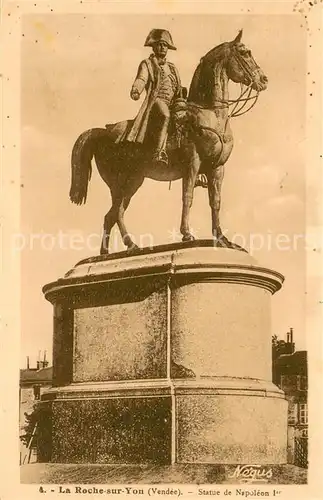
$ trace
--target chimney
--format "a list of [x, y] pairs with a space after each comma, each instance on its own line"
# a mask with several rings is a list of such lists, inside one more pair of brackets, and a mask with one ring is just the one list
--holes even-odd
[[47, 367], [49, 363], [46, 359], [46, 350], [44, 350], [44, 353], [42, 361], [41, 358], [41, 351], [39, 351], [38, 359], [37, 364], [37, 370], [39, 370], [43, 369]]
[[41, 351], [39, 349], [38, 354], [37, 365], [37, 369], [38, 371], [41, 367], [41, 363], [40, 359], [41, 355]]
[[29, 356], [27, 356], [27, 368], [29, 371], [30, 367]]
[[295, 351], [295, 345], [293, 342], [293, 328], [291, 327], [289, 331], [286, 335], [287, 339], [286, 344], [286, 350], [285, 354], [293, 354]]
[[44, 350], [43, 366], [43, 368], [47, 368], [49, 363], [46, 359], [46, 356], [47, 352], [48, 351]]

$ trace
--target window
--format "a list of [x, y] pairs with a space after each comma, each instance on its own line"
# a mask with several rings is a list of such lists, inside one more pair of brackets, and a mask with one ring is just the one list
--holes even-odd
[[301, 404], [299, 404], [299, 423], [302, 424], [308, 424], [308, 411], [306, 402]]

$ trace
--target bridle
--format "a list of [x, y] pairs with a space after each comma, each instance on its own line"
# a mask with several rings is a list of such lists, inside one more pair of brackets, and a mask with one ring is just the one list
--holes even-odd
[[[236, 99], [228, 99], [224, 100], [218, 99], [216, 101], [219, 105], [215, 104], [214, 109], [218, 109], [222, 107], [233, 107], [226, 120], [236, 117], [241, 116], [249, 111], [254, 107], [257, 102], [259, 95], [259, 91], [255, 91], [255, 95], [252, 95], [252, 85], [254, 82], [254, 78], [256, 71], [250, 68], [248, 63], [241, 58], [237, 53], [234, 56], [237, 63], [245, 74], [246, 72], [250, 79], [250, 84], [246, 86], [240, 82], [240, 96]], [[192, 102], [190, 102], [187, 104], [204, 109], [210, 109]], [[252, 101], [250, 106], [246, 109], [244, 109], [249, 101]], [[255, 61], [253, 60], [257, 70], [259, 67]]]
[[[229, 100], [227, 101], [229, 105], [234, 105], [233, 109], [229, 115], [229, 117], [235, 117], [240, 116], [246, 113], [252, 109], [256, 103], [258, 99], [259, 95], [259, 91], [254, 91], [257, 93], [252, 96], [252, 86], [256, 72], [259, 67], [252, 57], [256, 69], [251, 69], [248, 63], [236, 54], [234, 56], [237, 63], [240, 67], [244, 73], [248, 75], [250, 79], [249, 85], [244, 89], [244, 85], [242, 83], [240, 84], [241, 92], [239, 97], [235, 100]], [[248, 101], [253, 101], [249, 107], [244, 110], [245, 106], [246, 106]], [[236, 109], [242, 101], [244, 103], [240, 106], [238, 110]], [[248, 93], [247, 97], [243, 98], [247, 91]]]

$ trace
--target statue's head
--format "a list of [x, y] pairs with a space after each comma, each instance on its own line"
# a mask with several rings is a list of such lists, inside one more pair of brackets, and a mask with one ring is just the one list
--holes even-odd
[[160, 42], [155, 42], [152, 46], [153, 51], [157, 58], [163, 59], [166, 57], [168, 50], [168, 45], [163, 41], [158, 41]]
[[166, 57], [168, 49], [172, 50], [176, 50], [172, 38], [170, 34], [167, 30], [161, 29], [153, 29], [149, 34], [146, 40], [144, 45], [152, 48], [155, 54], [158, 58], [162, 58]]

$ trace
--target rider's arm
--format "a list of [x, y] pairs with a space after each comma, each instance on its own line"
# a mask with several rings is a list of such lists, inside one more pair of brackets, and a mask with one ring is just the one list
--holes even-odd
[[143, 60], [139, 66], [136, 78], [133, 84], [130, 94], [132, 99], [137, 100], [140, 96], [146, 86], [148, 82], [149, 76], [147, 65]]

